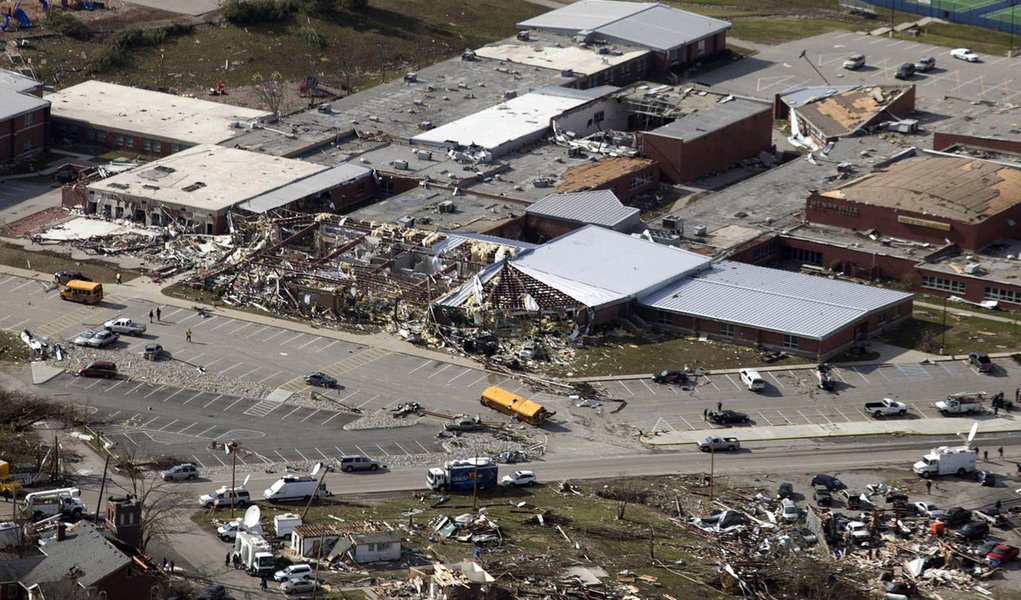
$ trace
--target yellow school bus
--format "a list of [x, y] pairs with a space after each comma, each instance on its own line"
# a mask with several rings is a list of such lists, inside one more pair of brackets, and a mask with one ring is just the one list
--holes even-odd
[[70, 280], [60, 292], [61, 299], [68, 301], [86, 304], [98, 304], [103, 298], [103, 289], [101, 283], [81, 281], [82, 280]]
[[495, 386], [490, 386], [483, 391], [480, 401], [483, 405], [509, 415], [514, 416], [527, 423], [538, 426], [545, 422], [548, 418], [554, 415], [556, 411], [549, 411], [540, 404], [516, 395], [502, 388]]

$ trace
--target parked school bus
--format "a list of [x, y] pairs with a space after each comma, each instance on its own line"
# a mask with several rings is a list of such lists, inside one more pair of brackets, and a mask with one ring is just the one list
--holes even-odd
[[70, 280], [60, 292], [60, 296], [63, 300], [87, 304], [98, 304], [103, 298], [103, 289], [101, 283], [78, 280]]
[[480, 400], [481, 404], [498, 411], [515, 417], [527, 423], [538, 426], [554, 415], [556, 411], [548, 411], [541, 404], [524, 398], [499, 387], [492, 386], [484, 389]]

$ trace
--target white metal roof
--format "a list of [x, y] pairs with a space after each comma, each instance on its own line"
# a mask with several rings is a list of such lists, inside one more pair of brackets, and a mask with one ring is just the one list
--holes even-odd
[[0, 119], [5, 120], [48, 106], [49, 102], [29, 92], [41, 84], [36, 80], [16, 72], [0, 69]]
[[638, 13], [598, 28], [595, 33], [609, 38], [640, 45], [661, 51], [666, 51], [717, 34], [730, 28], [729, 22], [688, 12], [657, 4]]
[[623, 301], [643, 295], [651, 290], [707, 267], [711, 258], [685, 250], [663, 245], [596, 226], [588, 225], [550, 241], [531, 252], [525, 253], [510, 263], [520, 271], [558, 290], [585, 305], [594, 308]]
[[46, 96], [52, 103], [51, 115], [55, 118], [63, 118], [91, 124], [108, 130], [135, 133], [155, 139], [182, 142], [189, 144], [218, 143], [227, 140], [242, 131], [231, 127], [232, 122], [246, 123], [270, 116], [269, 112], [198, 99], [90, 80]]
[[612, 39], [664, 51], [719, 33], [730, 28], [729, 22], [676, 9], [666, 5], [655, 3], [618, 2], [606, 0], [582, 0], [517, 24], [519, 28], [552, 31], [560, 33], [576, 33], [587, 31]]
[[570, 109], [586, 104], [591, 99], [575, 98], [559, 95], [531, 92], [501, 103], [493, 107], [414, 136], [412, 142], [443, 146], [467, 146], [476, 145], [491, 151], [519, 139], [524, 139], [550, 128], [551, 119]]
[[215, 211], [226, 209], [241, 202], [327, 169], [324, 165], [213, 145], [199, 145], [117, 175], [89, 184], [88, 189], [107, 194], [136, 197], [166, 204]]
[[612, 228], [619, 224], [635, 218], [641, 213], [639, 209], [623, 205], [611, 190], [595, 190], [579, 192], [552, 194], [532, 204], [526, 209], [526, 213]]
[[768, 330], [811, 339], [822, 339], [875, 311], [903, 302], [911, 298], [912, 294], [798, 273], [767, 268], [730, 261], [723, 261], [696, 275], [651, 293], [639, 299], [641, 304], [657, 309]]
[[313, 195], [339, 187], [348, 182], [371, 175], [370, 169], [349, 163], [341, 163], [325, 170], [313, 174], [237, 204], [237, 208], [256, 213], [263, 213]]
[[625, 18], [656, 5], [652, 3], [627, 2], [604, 0], [581, 0], [517, 24], [518, 28], [548, 30], [559, 30], [575, 32], [585, 30], [594, 30], [609, 23]]
[[650, 53], [648, 49], [627, 49], [619, 55], [609, 54], [600, 54], [592, 48], [584, 48], [574, 45], [558, 45], [550, 43], [546, 44], [534, 42], [508, 41], [502, 43], [483, 47], [474, 51], [479, 56], [496, 60], [505, 60], [513, 63], [562, 71], [569, 70], [578, 75], [589, 75], [611, 69], [620, 64]]

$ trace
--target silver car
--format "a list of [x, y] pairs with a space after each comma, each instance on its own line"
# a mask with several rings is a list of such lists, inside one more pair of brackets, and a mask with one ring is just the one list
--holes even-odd
[[73, 341], [75, 345], [91, 347], [97, 348], [101, 348], [114, 342], [119, 338], [118, 334], [106, 330], [98, 331], [88, 330], [78, 335]]
[[193, 480], [198, 478], [199, 472], [197, 468], [191, 464], [180, 464], [160, 472], [161, 478], [165, 481], [172, 481]]

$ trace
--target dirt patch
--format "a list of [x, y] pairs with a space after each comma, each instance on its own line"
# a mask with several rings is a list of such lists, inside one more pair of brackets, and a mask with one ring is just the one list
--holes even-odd
[[98, 259], [76, 260], [65, 254], [47, 250], [29, 250], [14, 244], [0, 242], [0, 264], [18, 268], [31, 270], [41, 273], [54, 273], [61, 270], [71, 270], [81, 272], [96, 281], [111, 283], [115, 281], [115, 274], [119, 271], [122, 275], [122, 279], [126, 282], [137, 278], [138, 274], [122, 268], [113, 263]]

